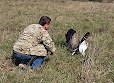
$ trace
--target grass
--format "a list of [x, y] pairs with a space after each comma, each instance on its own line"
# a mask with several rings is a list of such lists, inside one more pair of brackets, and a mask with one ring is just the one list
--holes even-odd
[[[114, 7], [114, 3], [91, 2], [85, 2], [81, 1], [81, 2], [73, 0], [47, 0], [13, 0], [0, 0], [0, 34], [1, 32], [0, 39], [0, 83], [113, 83], [114, 81], [114, 11], [113, 13]], [[12, 48], [15, 41], [18, 37], [19, 32], [21, 32], [24, 28], [30, 24], [34, 23], [38, 23], [39, 18], [43, 15], [46, 15], [50, 17], [51, 17], [52, 21], [51, 26], [49, 32], [53, 39], [55, 43], [57, 49], [57, 53], [56, 56], [52, 56], [48, 55], [47, 60], [49, 57], [50, 61], [48, 63], [44, 63], [40, 68], [32, 72], [30, 70], [24, 71], [19, 69], [17, 66], [13, 65], [10, 58], [12, 54]], [[89, 47], [87, 51], [86, 50], [86, 55], [84, 58], [80, 53], [79, 55], [71, 56], [71, 54], [66, 48], [64, 45], [65, 43], [65, 36], [64, 36], [69, 28], [72, 28], [76, 30], [79, 35], [80, 39], [88, 30], [91, 34], [91, 35], [88, 40], [89, 40]], [[87, 59], [84, 63], [83, 58]]]

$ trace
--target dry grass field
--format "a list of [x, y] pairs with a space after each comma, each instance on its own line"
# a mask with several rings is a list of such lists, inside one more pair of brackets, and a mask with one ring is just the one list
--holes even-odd
[[[95, 2], [71, 0], [0, 0], [0, 83], [114, 83], [114, 3]], [[49, 16], [52, 20], [51, 26], [49, 32], [55, 43], [57, 49], [57, 53], [54, 57], [49, 55], [45, 58], [50, 59], [47, 63], [45, 60], [41, 67], [33, 71], [27, 70], [23, 71], [13, 64], [11, 60], [12, 50], [13, 45], [19, 34], [24, 28], [30, 24], [34, 23], [38, 23], [39, 18], [44, 15], [45, 15]], [[71, 54], [64, 45], [65, 43], [65, 35], [68, 29], [69, 29], [72, 28], [76, 30], [80, 38], [87, 32], [89, 31], [92, 35], [88, 38], [89, 42], [89, 46], [86, 52], [86, 56], [84, 58], [81, 54], [72, 56]], [[83, 63], [83, 58], [86, 59]]]

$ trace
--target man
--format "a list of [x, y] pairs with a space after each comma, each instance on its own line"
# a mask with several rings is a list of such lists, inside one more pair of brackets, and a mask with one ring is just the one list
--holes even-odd
[[48, 31], [47, 31], [49, 28], [51, 20], [48, 16], [42, 16], [39, 21], [39, 24], [32, 24], [26, 27], [22, 33], [20, 34], [18, 39], [15, 43], [13, 47], [13, 56], [19, 58], [20, 62], [19, 63], [19, 67], [26, 69], [28, 63], [29, 65], [30, 63], [30, 68], [33, 69], [34, 69], [41, 66], [41, 62], [42, 63], [44, 59], [47, 54], [48, 51], [50, 51], [52, 55], [55, 55], [55, 51], [56, 49], [54, 43], [49, 35]]

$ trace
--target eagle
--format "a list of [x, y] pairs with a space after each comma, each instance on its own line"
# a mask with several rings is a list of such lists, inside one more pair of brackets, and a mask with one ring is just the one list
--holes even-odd
[[68, 49], [72, 52], [72, 55], [80, 53], [84, 56], [85, 56], [85, 52], [88, 47], [88, 44], [87, 39], [90, 34], [90, 32], [86, 32], [80, 41], [77, 33], [74, 29], [69, 29], [65, 35], [66, 39], [66, 45]]

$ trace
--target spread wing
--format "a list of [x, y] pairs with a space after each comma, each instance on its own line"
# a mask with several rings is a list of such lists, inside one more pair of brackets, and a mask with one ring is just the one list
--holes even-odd
[[75, 53], [79, 52], [79, 48], [80, 44], [88, 38], [89, 35], [90, 37], [90, 32], [87, 32], [82, 38], [77, 47], [73, 50], [72, 55], [77, 54]]

